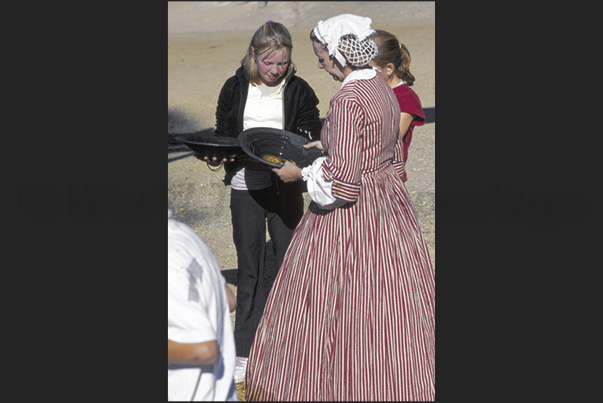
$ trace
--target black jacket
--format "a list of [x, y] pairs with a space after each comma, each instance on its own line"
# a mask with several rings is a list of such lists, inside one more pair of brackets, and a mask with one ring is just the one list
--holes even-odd
[[[306, 81], [295, 75], [295, 70], [287, 80], [284, 87], [284, 130], [301, 135], [311, 140], [320, 140], [321, 123], [319, 119], [319, 111], [317, 107], [319, 101], [314, 91]], [[243, 130], [243, 116], [248, 93], [249, 81], [245, 78], [243, 67], [241, 67], [226, 81], [221, 90], [216, 111], [216, 126], [215, 135], [220, 136], [237, 137]], [[234, 163], [228, 163], [224, 165], [227, 174], [223, 181], [228, 185], [234, 173], [244, 167], [251, 169], [265, 170], [266, 166], [259, 163], [252, 163], [242, 160]]]
[[[285, 84], [284, 91], [284, 115], [285, 125], [284, 130], [309, 137], [299, 129], [311, 132], [311, 139], [318, 140], [320, 135], [321, 125], [319, 118], [319, 111], [317, 107], [319, 101], [313, 90], [306, 81], [292, 73]], [[243, 113], [247, 99], [249, 82], [245, 79], [243, 67], [239, 67], [235, 74], [226, 81], [221, 90], [216, 111], [216, 126], [215, 135], [222, 136], [237, 137], [243, 130]]]

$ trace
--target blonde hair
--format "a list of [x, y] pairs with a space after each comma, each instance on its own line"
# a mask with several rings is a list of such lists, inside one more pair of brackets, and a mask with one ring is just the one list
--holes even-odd
[[295, 70], [295, 66], [291, 60], [292, 48], [293, 47], [290, 33], [284, 25], [280, 23], [269, 21], [260, 27], [253, 36], [244, 58], [240, 61], [244, 69], [245, 77], [250, 83], [256, 84], [260, 81], [260, 77], [257, 65], [252, 55], [251, 50], [253, 46], [256, 57], [263, 55], [269, 56], [278, 51], [287, 50], [289, 57], [289, 66], [286, 74], [284, 75], [283, 79], [287, 79]]
[[397, 38], [392, 34], [383, 30], [378, 30], [370, 37], [374, 40], [378, 47], [378, 54], [372, 61], [379, 67], [384, 68], [388, 63], [392, 63], [394, 66], [394, 72], [398, 78], [406, 82], [408, 86], [412, 86], [414, 84], [415, 78], [410, 71], [411, 58], [408, 50], [403, 44], [399, 43]]

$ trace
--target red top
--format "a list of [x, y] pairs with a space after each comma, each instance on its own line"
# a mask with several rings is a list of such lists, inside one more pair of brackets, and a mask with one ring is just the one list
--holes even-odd
[[[414, 118], [408, 130], [403, 139], [403, 160], [406, 164], [408, 157], [408, 151], [412, 138], [412, 134], [414, 126], [422, 126], [425, 122], [425, 116], [418, 96], [407, 84], [402, 84], [392, 89], [399, 103], [401, 112], [412, 114]], [[403, 181], [406, 182], [406, 174], [404, 172]]]

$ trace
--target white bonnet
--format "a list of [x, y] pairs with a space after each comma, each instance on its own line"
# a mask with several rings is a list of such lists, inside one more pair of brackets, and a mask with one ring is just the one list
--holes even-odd
[[[373, 40], [368, 37], [375, 32], [371, 27], [372, 22], [371, 18], [358, 16], [350, 14], [342, 14], [328, 19], [325, 21], [319, 21], [313, 31], [318, 41], [327, 47], [330, 56], [334, 56], [344, 67], [347, 61], [341, 53], [342, 52], [346, 55], [350, 64], [357, 66], [367, 65], [376, 55], [378, 51], [377, 46]], [[340, 39], [349, 34], [342, 43]]]

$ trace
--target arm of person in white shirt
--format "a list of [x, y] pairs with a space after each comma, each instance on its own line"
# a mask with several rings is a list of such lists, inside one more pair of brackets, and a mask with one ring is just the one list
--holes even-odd
[[228, 299], [230, 312], [232, 312], [235, 310], [236, 306], [236, 297], [232, 291], [229, 287], [228, 284], [225, 284], [226, 294]]
[[192, 343], [188, 344], [175, 342], [168, 339], [168, 363], [173, 364], [179, 364], [195, 366], [206, 365], [211, 365], [217, 362], [220, 353], [217, 341], [215, 340], [199, 343]]
[[[213, 340], [200, 343], [179, 343], [168, 339], [168, 363], [190, 365], [195, 366], [213, 364], [217, 361], [220, 353], [217, 341]], [[236, 298], [234, 294], [227, 284], [225, 284], [225, 290], [229, 305], [230, 313], [236, 308]]]

